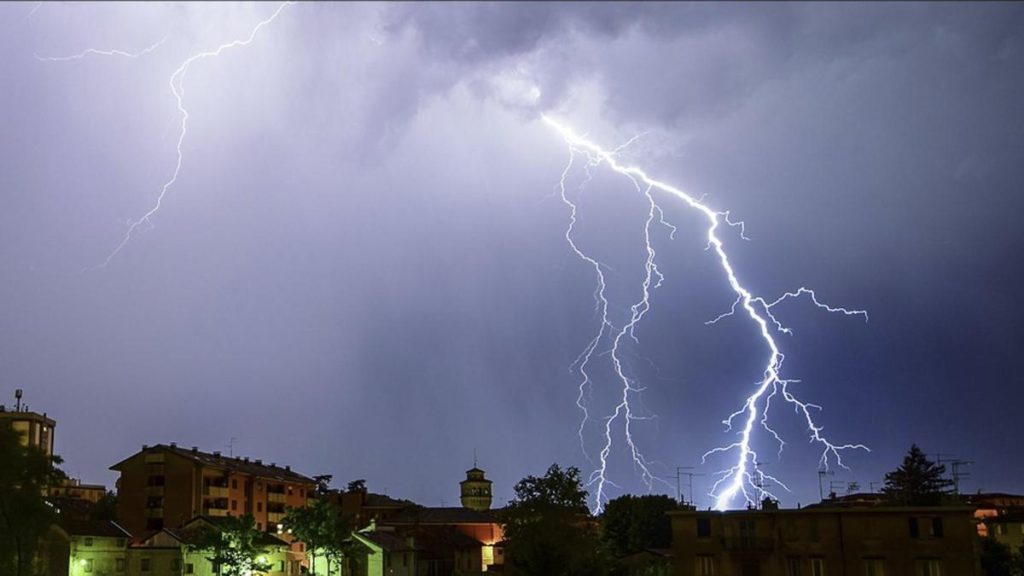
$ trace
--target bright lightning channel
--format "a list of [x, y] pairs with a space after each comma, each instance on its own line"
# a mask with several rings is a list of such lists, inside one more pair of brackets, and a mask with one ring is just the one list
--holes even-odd
[[[842, 452], [853, 449], [870, 450], [862, 444], [834, 444], [822, 434], [823, 428], [814, 421], [811, 411], [821, 407], [800, 400], [789, 391], [788, 385], [797, 382], [780, 376], [784, 358], [773, 332], [792, 333], [774, 315], [773, 310], [779, 303], [804, 296], [815, 306], [832, 313], [869, 318], [866, 311], [834, 307], [822, 302], [813, 290], [803, 287], [770, 301], [755, 295], [740, 282], [718, 233], [720, 224], [740, 228], [740, 236], [745, 239], [743, 223], [730, 220], [728, 212], [714, 210], [698, 199], [673, 186], [650, 177], [640, 168], [621, 164], [618, 159], [620, 148], [607, 150], [550, 117], [544, 116], [543, 121], [558, 132], [569, 147], [570, 157], [558, 183], [562, 201], [570, 208], [570, 221], [565, 237], [574, 253], [595, 270], [598, 281], [595, 299], [601, 318], [600, 328], [575, 363], [582, 376], [576, 403], [584, 415], [578, 432], [583, 445], [583, 429], [590, 416], [585, 400], [592, 383], [587, 367], [600, 342], [612, 333], [610, 353], [615, 374], [622, 387], [622, 398], [604, 424], [604, 443], [589, 482], [595, 487], [594, 512], [600, 511], [607, 499], [606, 487], [613, 484], [607, 477], [607, 460], [613, 446], [612, 425], [622, 417], [626, 446], [648, 490], [658, 478], [650, 471], [650, 464], [640, 451], [630, 432], [630, 422], [646, 418], [634, 413], [629, 400], [642, 389], [623, 370], [620, 353], [622, 340], [626, 335], [635, 340], [634, 329], [650, 309], [650, 290], [659, 286], [663, 278], [655, 262], [656, 254], [651, 243], [650, 228], [656, 217], [659, 223], [668, 225], [652, 193], [657, 191], [675, 198], [701, 213], [707, 220], [707, 248], [713, 250], [736, 299], [729, 311], [707, 322], [713, 324], [740, 311], [754, 323], [769, 353], [761, 379], [740, 408], [723, 421], [729, 432], [738, 418], [742, 423], [738, 441], [707, 451], [702, 460], [714, 454], [735, 452], [735, 464], [719, 472], [710, 492], [717, 510], [729, 509], [739, 496], [748, 504], [773, 495], [765, 486], [766, 481], [787, 488], [781, 481], [759, 470], [757, 452], [750, 446], [757, 427], [763, 428], [779, 445], [780, 455], [784, 444], [782, 437], [769, 425], [768, 416], [772, 398], [780, 397], [802, 416], [808, 428], [810, 441], [823, 448], [819, 464], [827, 469], [831, 460], [843, 468]], [[566, 194], [566, 180], [578, 155], [586, 157], [587, 182], [593, 168], [603, 164], [631, 181], [638, 192], [644, 195], [649, 207], [644, 226], [644, 237], [647, 256], [640, 300], [631, 305], [629, 319], [616, 330], [608, 316], [608, 301], [605, 295], [606, 282], [602, 263], [579, 248], [573, 238], [577, 217], [577, 206]]]
[[152, 45], [138, 52], [129, 52], [116, 49], [104, 50], [92, 48], [88, 48], [77, 54], [68, 56], [42, 56], [34, 54], [36, 60], [52, 62], [60, 62], [76, 60], [81, 60], [91, 55], [106, 56], [117, 56], [137, 59], [157, 49], [167, 40], [166, 36]]
[[[138, 219], [131, 221], [124, 237], [103, 262], [90, 269], [95, 270], [106, 267], [128, 243], [143, 224], [151, 224], [151, 218], [159, 211], [168, 192], [178, 178], [183, 162], [182, 147], [186, 136], [189, 114], [184, 105], [184, 79], [191, 66], [195, 63], [210, 58], [216, 57], [226, 50], [249, 45], [255, 38], [259, 31], [274, 21], [285, 8], [297, 2], [287, 1], [279, 5], [271, 15], [254, 26], [246, 38], [222, 44], [214, 49], [194, 54], [182, 62], [169, 78], [169, 86], [176, 100], [177, 108], [181, 117], [180, 128], [176, 145], [176, 162], [172, 175], [163, 185], [152, 207]], [[137, 58], [159, 47], [165, 40], [161, 41], [136, 54], [118, 50], [106, 50], [88, 49], [76, 55], [63, 57], [35, 57], [45, 61], [64, 61], [81, 59], [90, 55], [119, 56]]]

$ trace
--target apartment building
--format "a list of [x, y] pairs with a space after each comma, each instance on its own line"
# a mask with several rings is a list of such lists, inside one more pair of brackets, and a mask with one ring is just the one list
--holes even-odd
[[110, 467], [120, 473], [118, 481], [118, 518], [121, 525], [133, 534], [178, 527], [198, 516], [216, 517], [252, 515], [259, 530], [276, 533], [288, 507], [304, 507], [315, 489], [315, 480], [291, 470], [290, 466], [281, 466], [246, 457], [225, 456], [218, 452], [206, 453], [196, 447], [182, 448], [172, 443], [168, 445], [143, 446], [141, 451]]
[[820, 505], [801, 509], [742, 510], [721, 512], [688, 510], [671, 512], [676, 576], [828, 576], [837, 575], [890, 576], [974, 576], [980, 574], [976, 546], [977, 535], [972, 508], [963, 506], [941, 507], [833, 507]]

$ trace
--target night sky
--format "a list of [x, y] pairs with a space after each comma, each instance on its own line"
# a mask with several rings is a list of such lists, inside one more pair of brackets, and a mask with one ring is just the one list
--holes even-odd
[[[8, 406], [20, 387], [30, 408], [57, 419], [56, 446], [72, 476], [113, 486], [112, 465], [147, 444], [175, 442], [244, 455], [288, 465], [305, 474], [334, 474], [336, 485], [364, 477], [370, 489], [429, 505], [458, 504], [458, 482], [475, 457], [494, 481], [497, 506], [512, 496], [513, 483], [556, 462], [592, 471], [577, 436], [579, 373], [569, 369], [598, 329], [594, 272], [564, 240], [570, 212], [556, 189], [570, 150], [541, 117], [556, 117], [610, 149], [640, 134], [621, 157], [745, 222], [748, 241], [723, 231], [737, 274], [752, 291], [769, 299], [805, 285], [830, 304], [868, 310], [871, 320], [828, 314], [796, 299], [775, 309], [793, 335], [778, 334], [794, 394], [823, 408], [814, 417], [833, 441], [866, 443], [872, 452], [845, 452], [848, 466], [825, 481], [878, 483], [915, 441], [928, 453], [975, 461], [962, 490], [1024, 491], [1021, 433], [1024, 255], [1024, 6], [1008, 4], [352, 4], [302, 3], [286, 7], [247, 44], [193, 63], [181, 81], [188, 118], [181, 169], [162, 206], [106, 266], [100, 266], [174, 173], [181, 117], [168, 79], [188, 57], [246, 37], [277, 4], [0, 4], [0, 393]], [[676, 466], [694, 466], [697, 504], [707, 506], [711, 474], [732, 462], [700, 455], [735, 438], [721, 426], [758, 381], [767, 352], [748, 319], [737, 317], [705, 326], [734, 302], [693, 209], [661, 195], [667, 226], [652, 226], [651, 238], [664, 279], [623, 357], [636, 386], [634, 437], [662, 479], [654, 491], [674, 494]], [[644, 272], [644, 201], [630, 182], [598, 167], [582, 190], [583, 172], [572, 172], [568, 191], [579, 204], [575, 241], [606, 264], [612, 317], [620, 324], [638, 295]], [[786, 507], [818, 499], [818, 455], [799, 416], [778, 403], [772, 421], [787, 443], [783, 455], [762, 431], [756, 442], [764, 469], [790, 486], [776, 492]], [[618, 430], [609, 459], [610, 496], [646, 490]], [[606, 354], [594, 357], [589, 404], [599, 419], [621, 395]], [[584, 426], [585, 452], [597, 453], [603, 423]]]

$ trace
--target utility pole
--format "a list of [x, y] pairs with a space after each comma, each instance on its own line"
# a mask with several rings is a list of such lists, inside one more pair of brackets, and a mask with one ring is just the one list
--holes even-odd
[[834, 476], [834, 472], [830, 470], [824, 469], [818, 469], [819, 496], [820, 500], [824, 500], [824, 480], [826, 476]]

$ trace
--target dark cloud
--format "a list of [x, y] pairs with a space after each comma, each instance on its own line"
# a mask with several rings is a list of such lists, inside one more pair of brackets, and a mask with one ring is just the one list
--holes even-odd
[[[568, 369], [595, 329], [592, 273], [563, 242], [568, 210], [551, 194], [569, 153], [536, 119], [546, 111], [612, 146], [646, 132], [625, 154], [646, 168], [746, 220], [752, 242], [729, 241], [738, 270], [749, 285], [766, 296], [810, 284], [831, 302], [870, 309], [868, 325], [819, 314], [800, 303], [785, 307], [787, 367], [804, 397], [823, 405], [822, 422], [838, 439], [867, 442], [876, 452], [852, 456], [846, 479], [877, 480], [913, 441], [978, 461], [972, 488], [1019, 490], [1004, 444], [1016, 415], [1020, 273], [1024, 117], [1018, 104], [1024, 83], [1024, 11], [1015, 4], [728, 4], [626, 3], [310, 4], [291, 6], [250, 45], [195, 65], [184, 82], [189, 121], [181, 175], [158, 215], [105, 270], [81, 275], [117, 244], [128, 220], [145, 212], [172, 171], [178, 118], [166, 80], [187, 55], [242, 36], [273, 8], [268, 5], [45, 5], [27, 19], [31, 4], [1, 5], [0, 204], [0, 376], [58, 419], [58, 444], [73, 474], [111, 483], [106, 467], [144, 443], [175, 441], [216, 449], [235, 436], [238, 450], [344, 480], [362, 477], [396, 495], [449, 504], [475, 447], [504, 497], [517, 479], [557, 461], [589, 467], [578, 448], [577, 376]], [[758, 372], [763, 351], [742, 321], [703, 325], [730, 305], [693, 213], [665, 201], [666, 217], [680, 228], [674, 240], [661, 228], [654, 236], [666, 278], [628, 356], [629, 368], [645, 388], [639, 438], [665, 475], [726, 440], [718, 421], [736, 408]], [[641, 273], [641, 204], [628, 185], [600, 172], [580, 197], [579, 242], [609, 262], [618, 318], [627, 313]], [[795, 488], [786, 503], [807, 502], [816, 494], [815, 452], [804, 447], [802, 426], [780, 413], [780, 429], [790, 441], [785, 458], [765, 464]], [[32, 55], [76, 54], [87, 47], [141, 49], [167, 35], [167, 42], [143, 58], [92, 57], [72, 62], [39, 62]], [[618, 443], [613, 454], [614, 478], [628, 490], [642, 489]], [[594, 406], [609, 408], [614, 384], [605, 374], [595, 384]]]

